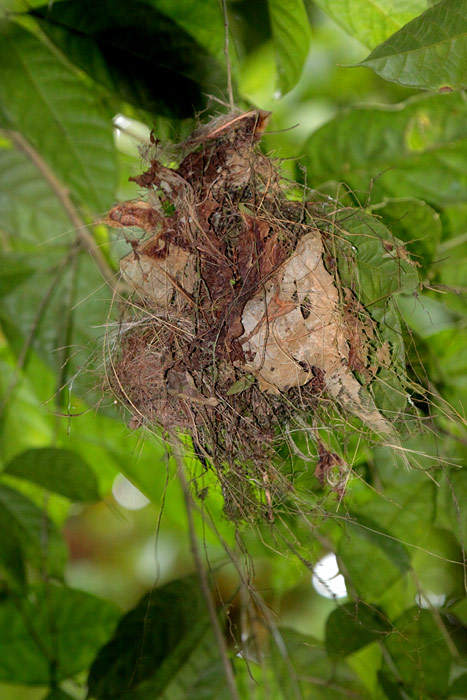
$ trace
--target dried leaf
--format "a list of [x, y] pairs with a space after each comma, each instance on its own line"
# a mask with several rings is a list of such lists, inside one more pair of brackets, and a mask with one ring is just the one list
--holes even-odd
[[136, 200], [117, 205], [110, 210], [104, 219], [99, 222], [114, 228], [123, 228], [135, 226], [152, 233], [156, 227], [160, 222], [162, 217], [158, 211], [146, 201]]
[[142, 297], [147, 299], [159, 307], [167, 309], [173, 302], [174, 294], [183, 297], [184, 301], [190, 296], [194, 289], [195, 277], [195, 261], [193, 255], [178, 246], [164, 241], [159, 236], [154, 236], [142, 246], [134, 249], [135, 250], [120, 261], [120, 268], [124, 278]]
[[[246, 304], [242, 318], [245, 333], [240, 340], [246, 357], [253, 358], [244, 363], [244, 369], [254, 373], [262, 390], [276, 393], [288, 391], [292, 387], [306, 385], [313, 377], [312, 367], [323, 371], [327, 390], [343, 408], [359, 418], [376, 432], [383, 433], [390, 432], [391, 428], [349, 369], [349, 347], [346, 337], [346, 330], [337, 290], [333, 278], [324, 267], [321, 235], [315, 231], [304, 236], [299, 242], [293, 255], [283, 264], [264, 289]], [[308, 299], [306, 310], [303, 306]]]

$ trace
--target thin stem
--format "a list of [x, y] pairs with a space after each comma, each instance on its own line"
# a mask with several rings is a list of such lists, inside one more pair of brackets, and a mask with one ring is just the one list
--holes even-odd
[[74, 207], [66, 187], [60, 182], [44, 160], [21, 133], [13, 131], [6, 131], [7, 137], [12, 141], [16, 148], [26, 155], [41, 174], [61, 204], [76, 231], [79, 244], [89, 252], [108, 286], [114, 291], [118, 289], [118, 280], [100, 250], [96, 245], [94, 238], [84, 220]]
[[202, 593], [206, 603], [211, 623], [218, 646], [227, 683], [232, 700], [240, 700], [237, 689], [233, 671], [228, 655], [227, 647], [224, 637], [217, 615], [214, 602], [211, 593], [205, 569], [202, 560], [196, 536], [193, 514], [193, 505], [192, 498], [186, 478], [183, 457], [183, 447], [177, 436], [172, 434], [170, 443], [173, 456], [177, 465], [178, 475], [182, 489], [185, 502], [187, 515], [190, 546]]
[[234, 108], [234, 103], [232, 83], [231, 66], [229, 46], [229, 23], [227, 9], [227, 0], [222, 0], [223, 15], [224, 23], [224, 52], [226, 64], [227, 80], [227, 86], [229, 101], [230, 108], [233, 112]]

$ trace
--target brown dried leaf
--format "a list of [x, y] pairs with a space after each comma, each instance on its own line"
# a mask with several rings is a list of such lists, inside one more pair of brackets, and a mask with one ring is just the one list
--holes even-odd
[[390, 345], [388, 341], [384, 341], [381, 345], [376, 352], [376, 358], [379, 364], [385, 367], [389, 367], [391, 363]]
[[130, 201], [117, 205], [110, 210], [105, 218], [99, 222], [114, 228], [124, 228], [132, 226], [136, 226], [147, 232], [153, 232], [162, 219], [161, 215], [155, 208], [145, 201]]
[[348, 411], [355, 415], [377, 432], [386, 433], [391, 429], [353, 375], [349, 367], [349, 349], [337, 291], [332, 277], [325, 268], [322, 260], [323, 248], [319, 232], [314, 231], [304, 236], [299, 242], [293, 255], [281, 266], [277, 272], [258, 294], [246, 304], [242, 316], [244, 334], [240, 339], [246, 357], [251, 358], [242, 366], [246, 371], [254, 372], [262, 391], [285, 392], [292, 387], [306, 385], [313, 377], [312, 366], [324, 372], [327, 391]]
[[178, 246], [166, 242], [155, 236], [120, 261], [120, 269], [125, 280], [137, 291], [139, 295], [159, 307], [166, 309], [173, 304], [174, 296], [178, 297], [179, 303], [186, 303], [193, 291], [195, 282], [195, 260], [193, 255]]

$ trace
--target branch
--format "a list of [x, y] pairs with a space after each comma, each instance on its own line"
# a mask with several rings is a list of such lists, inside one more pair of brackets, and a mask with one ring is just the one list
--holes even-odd
[[193, 504], [185, 474], [185, 470], [183, 458], [183, 446], [179, 439], [176, 435], [172, 434], [170, 444], [172, 453], [176, 463], [178, 471], [178, 475], [182, 489], [186, 506], [190, 545], [203, 596], [204, 596], [208, 610], [211, 623], [213, 629], [220, 653], [225, 676], [232, 700], [240, 700], [237, 689], [233, 671], [229, 658], [225, 640], [217, 615], [213, 599], [211, 593], [205, 569], [202, 561], [197, 541], [193, 516]]
[[108, 286], [115, 292], [119, 291], [119, 284], [116, 276], [109, 265], [101, 251], [97, 246], [92, 234], [84, 220], [74, 206], [67, 189], [58, 179], [40, 155], [21, 133], [14, 131], [7, 131], [6, 135], [12, 141], [16, 148], [27, 156], [43, 177], [60, 202], [76, 231], [78, 241], [83, 248], [88, 251]]

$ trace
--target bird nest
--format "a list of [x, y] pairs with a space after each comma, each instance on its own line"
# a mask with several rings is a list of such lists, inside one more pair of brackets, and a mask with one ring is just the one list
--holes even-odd
[[[391, 295], [369, 304], [358, 251], [367, 257], [370, 238], [382, 267], [392, 264], [391, 278], [400, 280], [395, 292], [413, 272], [404, 249], [376, 219], [356, 210], [341, 208], [282, 178], [277, 164], [257, 147], [270, 115], [259, 110], [221, 116], [198, 130], [182, 146], [178, 166], [164, 166], [162, 146], [152, 137], [149, 170], [132, 179], [142, 188], [141, 198], [114, 206], [104, 221], [115, 228], [138, 227], [145, 235], [131, 240], [132, 251], [120, 261], [121, 275], [134, 292], [124, 304], [120, 325], [111, 345], [109, 381], [112, 390], [131, 411], [130, 427], [157, 426], [166, 434], [181, 433], [190, 436], [197, 458], [218, 475], [225, 500], [225, 511], [230, 518], [251, 520], [259, 514], [273, 520], [275, 508], [294, 491], [276, 450], [287, 438], [294, 453], [301, 452], [293, 435], [304, 430], [313, 440], [317, 479], [342, 494], [346, 473], [345, 456], [327, 445], [322, 425], [331, 425], [330, 435], [343, 430], [365, 431], [376, 439], [393, 434], [395, 422], [405, 408], [406, 398], [401, 381], [404, 370], [403, 346], [396, 320], [386, 323]], [[398, 409], [383, 407], [389, 390]]]

